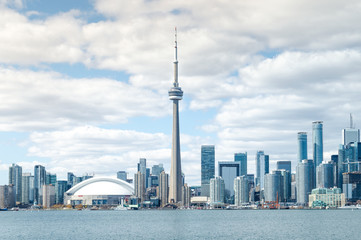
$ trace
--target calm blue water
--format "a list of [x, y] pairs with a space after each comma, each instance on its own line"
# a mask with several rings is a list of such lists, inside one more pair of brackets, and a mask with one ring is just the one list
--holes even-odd
[[0, 239], [361, 239], [361, 211], [341, 210], [244, 210], [238, 211], [216, 210], [188, 210], [181, 211], [163, 210], [154, 210], [140, 211], [34, 211], [0, 212]]

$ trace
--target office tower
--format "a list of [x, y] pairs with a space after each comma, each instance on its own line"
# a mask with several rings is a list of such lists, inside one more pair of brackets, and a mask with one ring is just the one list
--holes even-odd
[[82, 176], [82, 180], [80, 181], [84, 181], [88, 179], [93, 178], [93, 175], [89, 175], [87, 172], [86, 174]]
[[243, 153], [235, 153], [234, 156], [234, 161], [239, 162], [240, 162], [240, 176], [246, 176], [247, 174], [247, 152]]
[[151, 174], [154, 176], [158, 176], [159, 178], [159, 176], [164, 169], [163, 164], [157, 164], [159, 165], [154, 165], [152, 166], [152, 170]]
[[360, 149], [361, 151], [361, 143], [350, 143], [346, 145], [340, 145], [338, 152], [338, 188], [342, 187], [343, 181], [342, 174], [348, 172], [352, 172], [359, 171], [359, 163], [361, 154]]
[[140, 198], [140, 202], [143, 202], [145, 199], [146, 187], [146, 183], [145, 174], [142, 174], [139, 170], [134, 176], [134, 187], [135, 195], [139, 200]]
[[151, 182], [147, 181], [150, 180], [150, 168], [146, 168], [146, 173], [145, 177], [146, 183], [146, 188], [147, 188], [151, 186], [147, 184]]
[[186, 184], [184, 184], [184, 186], [182, 188], [182, 206], [186, 208], [190, 207], [191, 191], [190, 187]]
[[201, 148], [201, 192], [202, 196], [210, 196], [210, 179], [215, 177], [215, 146], [213, 145], [202, 145]]
[[298, 156], [298, 162], [300, 162], [305, 159], [309, 159], [307, 157], [307, 133], [305, 132], [298, 132], [298, 153], [297, 158]]
[[67, 179], [68, 189], [69, 189], [74, 186], [73, 180], [75, 176], [72, 172], [68, 172], [67, 175]]
[[215, 177], [210, 180], [210, 198], [211, 204], [224, 203], [225, 197], [225, 185], [224, 181], [222, 177]]
[[280, 202], [283, 201], [284, 197], [284, 178], [281, 173], [281, 170], [275, 170], [271, 172], [273, 173], [266, 174], [265, 177], [264, 197], [266, 202], [272, 202], [270, 201], [276, 202], [276, 201]]
[[40, 205], [42, 205], [42, 199], [43, 201], [42, 195], [43, 191], [42, 190], [43, 185], [45, 184], [46, 174], [45, 167], [40, 165], [36, 165], [34, 168], [34, 203]]
[[330, 162], [326, 163], [321, 163], [316, 169], [316, 187], [319, 188], [330, 188], [334, 187], [334, 165]]
[[291, 172], [291, 161], [277, 161], [277, 170], [279, 170], [283, 169], [289, 172], [290, 174]]
[[160, 175], [159, 182], [159, 193], [158, 195], [160, 199], [161, 206], [163, 207], [168, 203], [169, 185], [169, 175], [162, 171]]
[[342, 145], [346, 145], [350, 143], [360, 142], [360, 130], [355, 128], [353, 122], [352, 116], [350, 113], [350, 127], [342, 130]]
[[236, 206], [240, 206], [243, 204], [247, 204], [249, 201], [249, 189], [248, 185], [249, 185], [248, 181], [247, 176], [243, 175], [242, 176], [236, 177], [234, 180], [234, 184], [235, 200], [235, 204]]
[[291, 201], [291, 197], [292, 191], [291, 186], [292, 188], [292, 180], [291, 182], [292, 175], [289, 171], [282, 169], [279, 170], [283, 178], [283, 197], [281, 200], [279, 197], [279, 201], [286, 202]]
[[356, 202], [361, 199], [361, 172], [351, 172], [353, 173], [347, 172], [349, 173], [343, 173], [343, 181], [342, 190], [345, 194], [346, 200], [352, 202]]
[[331, 162], [333, 163], [334, 167], [334, 186], [338, 186], [338, 155], [331, 155]]
[[145, 158], [141, 158], [140, 157], [139, 162], [137, 166], [138, 166], [138, 172], [139, 170], [142, 174], [146, 174], [146, 160]]
[[117, 174], [117, 178], [121, 180], [126, 181], [127, 179], [127, 172], [125, 171], [118, 171]]
[[169, 201], [177, 203], [181, 198], [181, 193], [182, 181], [181, 176], [182, 172], [181, 167], [181, 158], [180, 145], [179, 122], [179, 108], [178, 110], [179, 101], [182, 100], [183, 92], [179, 86], [178, 79], [178, 71], [177, 48], [177, 38], [175, 38], [175, 50], [174, 73], [174, 80], [173, 87], [169, 91], [169, 98], [173, 103], [173, 121], [172, 144], [172, 148], [171, 165], [170, 178], [169, 197]]
[[31, 173], [23, 173], [22, 176], [22, 191], [21, 197], [22, 195], [21, 203], [25, 204], [29, 204], [30, 202], [30, 185]]
[[222, 177], [222, 182], [223, 180], [225, 188], [224, 195], [224, 199], [225, 203], [232, 204], [234, 204], [234, 179], [239, 176], [240, 168], [240, 162], [224, 161], [220, 162], [218, 162], [218, 164], [219, 176]]
[[15, 164], [11, 164], [13, 165], [9, 167], [9, 185], [14, 185], [15, 189], [15, 196], [16, 202], [21, 202], [22, 198], [22, 167]]
[[51, 174], [50, 172], [46, 172], [46, 176], [45, 185], [50, 185], [50, 184], [54, 186], [55, 186], [55, 184], [57, 180], [56, 174]]
[[58, 204], [63, 204], [64, 202], [64, 194], [68, 189], [67, 181], [59, 180], [61, 181], [57, 181], [55, 185], [55, 203]]
[[323, 159], [323, 122], [321, 121], [316, 121], [312, 123], [312, 135], [313, 153], [314, 169], [316, 169], [316, 167], [322, 163]]
[[259, 181], [260, 189], [263, 190], [264, 188], [264, 178], [265, 174], [269, 173], [269, 155], [260, 154], [260, 176]]
[[260, 183], [259, 184], [260, 178], [260, 158], [263, 154], [264, 156], [264, 151], [257, 151], [256, 156], [256, 179], [255, 179], [256, 181], [255, 182], [257, 187]]
[[42, 190], [43, 190], [42, 194], [43, 200], [43, 208], [49, 208], [55, 204], [55, 186], [51, 185], [43, 185]]
[[297, 164], [296, 171], [296, 187], [297, 203], [305, 205], [308, 201], [308, 196], [311, 192], [312, 190], [315, 186], [315, 182], [314, 165], [313, 160], [302, 160], [302, 162]]
[[4, 185], [0, 186], [0, 209], [5, 209], [14, 207], [16, 204], [15, 198], [16, 198], [15, 186], [13, 185]]

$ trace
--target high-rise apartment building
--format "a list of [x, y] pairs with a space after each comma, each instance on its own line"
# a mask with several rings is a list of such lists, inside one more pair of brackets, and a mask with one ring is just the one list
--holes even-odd
[[240, 206], [243, 204], [247, 204], [249, 201], [249, 194], [248, 181], [247, 176], [243, 175], [242, 176], [236, 177], [234, 180], [234, 184], [235, 200], [235, 204], [236, 206]]
[[182, 188], [182, 206], [186, 208], [190, 207], [191, 191], [190, 187], [186, 184], [184, 184], [184, 186]]
[[22, 167], [15, 164], [11, 164], [13, 165], [9, 167], [9, 185], [14, 185], [15, 189], [15, 198], [16, 202], [21, 202], [22, 200]]
[[201, 192], [203, 196], [210, 196], [210, 179], [215, 177], [215, 146], [213, 145], [202, 145], [201, 148]]
[[215, 177], [210, 180], [210, 200], [212, 205], [217, 204], [223, 204], [225, 199], [225, 185], [224, 181], [222, 177]]
[[31, 185], [30, 187], [31, 182], [31, 178], [34, 178], [31, 175], [31, 173], [23, 173], [22, 176], [22, 198], [21, 203], [26, 204], [30, 204], [30, 199]]
[[263, 190], [264, 188], [264, 176], [269, 173], [269, 155], [265, 155], [263, 151], [259, 151], [258, 153], [257, 151], [257, 158], [259, 162], [259, 181], [260, 189]]
[[296, 166], [296, 187], [297, 203], [302, 204], [307, 204], [308, 201], [308, 197], [311, 192], [315, 187], [315, 176], [314, 171], [315, 173], [313, 160], [304, 160]]
[[42, 199], [43, 201], [42, 195], [43, 191], [42, 189], [44, 184], [45, 186], [46, 174], [45, 167], [40, 165], [36, 165], [34, 168], [34, 203], [39, 204], [37, 205], [42, 205]]
[[43, 201], [42, 199], [43, 204], [43, 208], [49, 208], [55, 204], [55, 186], [53, 185], [43, 185], [42, 190], [43, 191], [42, 193]]
[[265, 175], [265, 182], [264, 193], [265, 201], [267, 202], [274, 201], [272, 202], [280, 201], [278, 202], [283, 201], [284, 197], [284, 188], [283, 183], [284, 185], [284, 178], [281, 173], [281, 170], [275, 170], [271, 172], [273, 173], [269, 173]]
[[313, 153], [314, 169], [316, 169], [316, 167], [322, 163], [323, 159], [323, 122], [321, 121], [316, 121], [312, 123], [312, 135]]
[[297, 158], [298, 156], [298, 162], [300, 162], [305, 159], [308, 159], [307, 154], [307, 133], [305, 132], [299, 132], [298, 135], [298, 153]]
[[55, 203], [58, 204], [63, 204], [64, 202], [64, 194], [68, 189], [67, 190], [68, 184], [67, 186], [67, 181], [60, 180], [56, 182], [55, 187]]
[[134, 176], [134, 186], [135, 196], [139, 199], [141, 203], [144, 201], [145, 201], [146, 185], [145, 174], [142, 174], [139, 170]]
[[15, 200], [16, 195], [15, 190], [15, 186], [13, 185], [4, 185], [0, 186], [0, 208], [2, 209], [6, 209], [14, 207], [16, 203]]
[[158, 196], [160, 199], [160, 203], [162, 207], [166, 205], [168, 203], [169, 185], [169, 175], [162, 171], [160, 175], [159, 182], [159, 191]]
[[235, 153], [234, 156], [234, 161], [236, 162], [240, 162], [240, 176], [246, 176], [247, 174], [247, 152], [243, 153]]
[[224, 199], [225, 203], [232, 204], [234, 204], [234, 179], [239, 176], [240, 168], [240, 162], [224, 161], [220, 161], [222, 162], [218, 162], [218, 164], [219, 176], [222, 177], [222, 182], [223, 180], [225, 188], [224, 195]]

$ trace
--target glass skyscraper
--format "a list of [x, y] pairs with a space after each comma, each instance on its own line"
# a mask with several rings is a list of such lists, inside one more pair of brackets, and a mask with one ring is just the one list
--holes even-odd
[[234, 156], [234, 161], [239, 162], [240, 162], [240, 176], [246, 176], [247, 174], [247, 152], [243, 153], [235, 153]]
[[201, 148], [201, 190], [202, 196], [210, 196], [210, 179], [215, 177], [215, 146], [213, 145], [202, 145]]
[[345, 145], [350, 144], [348, 143], [360, 142], [360, 131], [359, 129], [351, 128], [346, 128], [342, 130], [342, 144]]
[[284, 178], [280, 170], [275, 170], [270, 174], [265, 174], [264, 193], [265, 201], [283, 201], [284, 197], [284, 185], [283, 187], [284, 182]]
[[299, 132], [298, 135], [298, 162], [301, 162], [303, 160], [308, 159], [307, 154], [307, 133], [305, 132]]
[[213, 205], [219, 203], [224, 203], [225, 197], [225, 183], [223, 178], [221, 177], [215, 177], [210, 180], [210, 196], [211, 204]]
[[279, 170], [283, 169], [287, 171], [291, 174], [291, 161], [277, 161], [277, 170]]
[[305, 205], [308, 201], [308, 197], [311, 192], [315, 187], [315, 173], [313, 160], [304, 160], [296, 166], [296, 175], [297, 203]]
[[312, 135], [313, 153], [314, 169], [316, 169], [316, 167], [322, 163], [323, 159], [323, 122], [321, 121], [316, 121], [312, 123]]
[[316, 187], [319, 188], [330, 188], [334, 187], [334, 164], [330, 163], [321, 163], [316, 169]]
[[43, 185], [45, 185], [46, 178], [46, 174], [45, 167], [40, 165], [36, 165], [34, 168], [34, 202], [39, 205], [42, 205], [42, 192]]
[[16, 193], [15, 200], [17, 202], [21, 202], [22, 200], [22, 167], [15, 164], [11, 164], [13, 165], [9, 167], [9, 185], [14, 185], [15, 189], [15, 195]]
[[243, 176], [236, 177], [234, 180], [235, 201], [235, 203], [236, 206], [241, 206], [241, 205], [249, 202], [249, 193], [248, 184], [249, 186], [248, 180], [246, 175], [241, 175]]
[[258, 154], [260, 152], [257, 152], [257, 155], [259, 162], [259, 183], [261, 191], [263, 188], [264, 190], [264, 176], [269, 173], [269, 155], [264, 155], [264, 153], [262, 150], [261, 154]]

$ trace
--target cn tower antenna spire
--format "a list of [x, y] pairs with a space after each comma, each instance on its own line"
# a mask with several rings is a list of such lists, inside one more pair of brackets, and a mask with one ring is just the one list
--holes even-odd
[[175, 26], [175, 61], [177, 61], [177, 29]]

